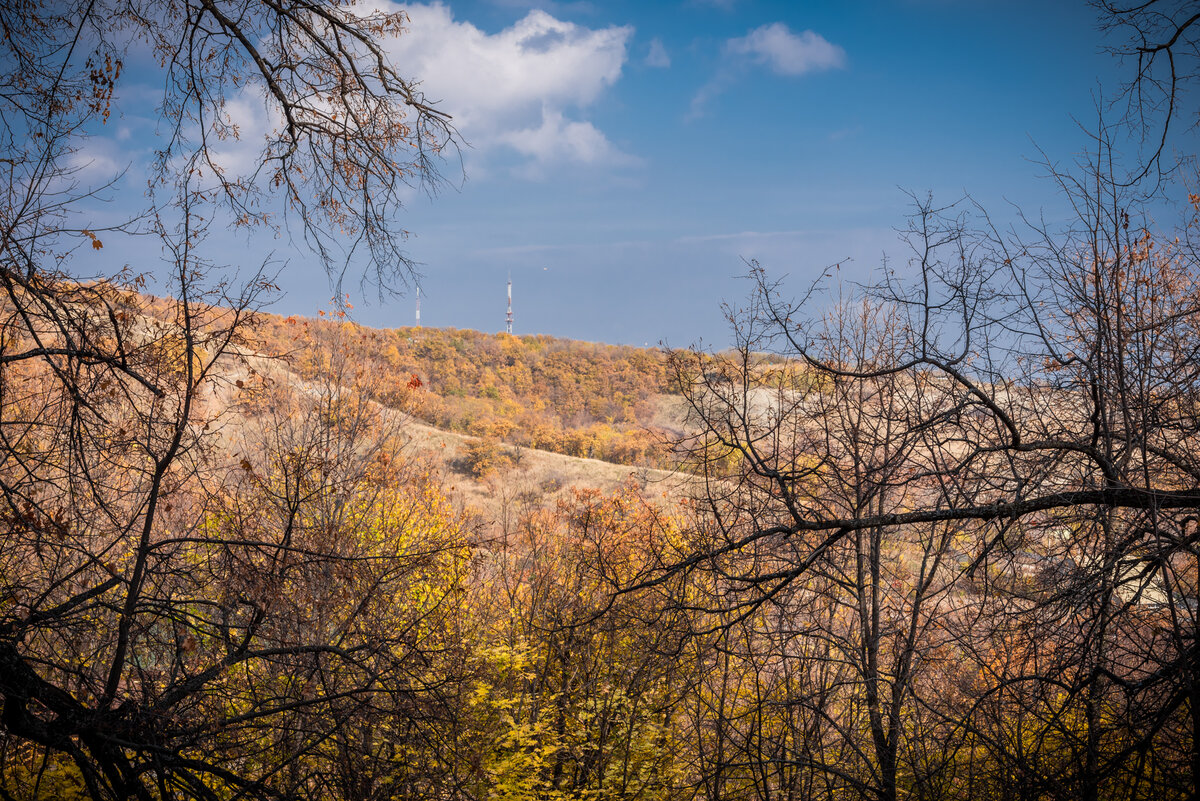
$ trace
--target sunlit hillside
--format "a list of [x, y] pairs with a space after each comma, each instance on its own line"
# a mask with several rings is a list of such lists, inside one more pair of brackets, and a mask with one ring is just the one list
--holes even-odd
[[413, 413], [430, 426], [480, 439], [486, 451], [488, 443], [502, 443], [625, 465], [666, 467], [672, 431], [661, 411], [672, 393], [665, 357], [660, 350], [573, 341], [542, 335], [488, 334], [472, 330], [423, 328], [373, 329], [361, 327], [333, 315], [310, 319], [264, 315], [258, 332], [263, 352], [287, 357], [289, 368], [304, 379], [321, 374], [330, 359], [344, 356], [373, 377], [369, 384], [376, 400], [385, 403], [419, 385], [423, 396]]

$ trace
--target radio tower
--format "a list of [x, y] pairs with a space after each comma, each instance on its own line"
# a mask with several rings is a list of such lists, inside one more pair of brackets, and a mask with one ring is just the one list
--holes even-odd
[[415, 327], [420, 328], [421, 326], [420, 299], [420, 291], [419, 286], [416, 289], [416, 299], [415, 322]]
[[512, 291], [511, 270], [508, 276], [507, 293], [506, 333], [512, 334], [513, 326], [512, 295]]

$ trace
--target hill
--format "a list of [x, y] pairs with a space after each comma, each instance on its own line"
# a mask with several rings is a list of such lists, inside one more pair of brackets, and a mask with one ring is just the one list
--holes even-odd
[[673, 394], [664, 353], [658, 350], [574, 341], [543, 335], [487, 334], [471, 330], [422, 328], [372, 329], [355, 324], [336, 314], [313, 319], [262, 314], [257, 332], [263, 352], [287, 357], [289, 369], [303, 379], [312, 379], [327, 369], [330, 358], [347, 358], [373, 377], [370, 390], [374, 399], [388, 405], [400, 394], [415, 387], [423, 392], [413, 414], [430, 426], [482, 440], [478, 455], [485, 463], [490, 442], [633, 466], [668, 467], [670, 451], [667, 443], [674, 432], [662, 411]]

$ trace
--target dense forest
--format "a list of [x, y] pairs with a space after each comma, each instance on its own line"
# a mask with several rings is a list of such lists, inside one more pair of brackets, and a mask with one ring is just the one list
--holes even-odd
[[[285, 213], [337, 284], [347, 269], [333, 243], [348, 240], [381, 285], [410, 274], [394, 223], [410, 182], [435, 179], [435, 161], [459, 139], [448, 118], [392, 67], [378, 37], [404, 29], [403, 12], [356, 13], [323, 1], [100, 1], [2, 6], [0, 278], [0, 800], [56, 799], [635, 800], [930, 799], [1197, 799], [1200, 782], [1200, 208], [1194, 160], [1170, 154], [1168, 132], [1200, 123], [1187, 99], [1200, 75], [1200, 17], [1188, 2], [1096, 7], [1137, 63], [1120, 120], [1100, 125], [1078, 165], [1046, 167], [1077, 216], [1061, 227], [1030, 217], [1001, 232], [978, 205], [917, 203], [905, 232], [912, 268], [848, 293], [822, 283], [796, 290], [750, 262], [751, 297], [729, 311], [733, 348], [662, 352], [455, 330], [364, 330], [338, 312], [313, 321], [264, 314], [273, 286], [261, 273], [240, 285], [206, 257], [205, 235], [216, 219], [271, 229]], [[170, 293], [150, 298], [144, 275], [82, 276], [70, 269], [77, 251], [103, 250], [106, 231], [74, 226], [71, 211], [91, 197], [69, 180], [82, 136], [105, 121], [131, 35], [149, 43], [164, 72], [164, 136], [143, 221], [168, 256]], [[418, 420], [491, 442], [675, 469], [678, 483], [512, 494], [494, 515], [466, 507], [450, 475], [408, 435]], [[216, 144], [237, 135], [221, 109], [248, 75], [260, 81], [281, 125], [265, 141], [261, 171], [239, 178], [214, 167]], [[1132, 133], [1140, 148], [1123, 171], [1118, 148]]]

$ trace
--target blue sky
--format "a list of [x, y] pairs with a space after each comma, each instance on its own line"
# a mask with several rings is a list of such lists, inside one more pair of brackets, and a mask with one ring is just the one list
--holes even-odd
[[[1093, 122], [1097, 93], [1115, 94], [1124, 73], [1102, 47], [1093, 12], [1083, 2], [1002, 0], [892, 0], [825, 2], [724, 1], [531, 3], [517, 0], [407, 5], [411, 22], [408, 34], [389, 46], [402, 72], [423, 80], [422, 89], [454, 117], [470, 147], [444, 169], [450, 185], [433, 198], [415, 194], [401, 223], [413, 233], [406, 250], [422, 267], [422, 319], [426, 325], [502, 330], [506, 275], [513, 274], [516, 331], [631, 344], [728, 343], [721, 302], [737, 303], [746, 290], [744, 259], [758, 259], [771, 274], [792, 276], [798, 287], [833, 262], [843, 261], [846, 280], [867, 278], [887, 251], [904, 264], [895, 233], [912, 204], [907, 192], [950, 202], [968, 192], [1004, 221], [1015, 203], [1053, 218], [1066, 213], [1037, 163], [1039, 147], [1054, 159], [1069, 161], [1087, 145], [1075, 121]], [[275, 312], [309, 314], [329, 303], [329, 284], [310, 256], [286, 243], [217, 238], [209, 242], [219, 263], [256, 260], [269, 249], [286, 262]], [[146, 111], [135, 104], [154, 89], [126, 83], [111, 130], [88, 146], [95, 164], [131, 166], [130, 186], [141, 186], [137, 151], [153, 145]], [[382, 303], [349, 287], [358, 321], [379, 327], [412, 323], [412, 297]]]

